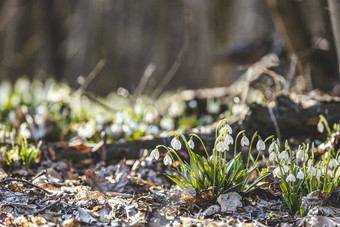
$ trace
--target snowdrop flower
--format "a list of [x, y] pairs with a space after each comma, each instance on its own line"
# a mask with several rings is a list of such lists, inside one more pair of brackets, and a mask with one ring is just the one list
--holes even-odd
[[265, 144], [263, 140], [261, 139], [259, 139], [256, 145], [256, 148], [258, 151], [265, 150]]
[[278, 150], [278, 146], [276, 142], [275, 141], [271, 143], [268, 149], [269, 153], [271, 153], [274, 149], [277, 150]]
[[220, 104], [216, 102], [210, 102], [212, 101], [208, 102], [207, 107], [207, 109], [208, 113], [212, 114], [216, 114], [220, 112]]
[[145, 115], [144, 119], [147, 123], [151, 123], [155, 120], [156, 116], [156, 114], [154, 112], [150, 111], [148, 111]]
[[188, 142], [188, 146], [191, 147], [189, 148], [193, 150], [195, 145], [194, 144], [193, 140], [191, 138]]
[[275, 153], [273, 152], [271, 153], [270, 153], [269, 157], [269, 161], [274, 161], [275, 157]]
[[101, 124], [101, 125], [105, 123], [106, 121], [106, 117], [104, 115], [100, 114], [96, 115], [95, 119], [96, 117], [96, 122], [97, 124]]
[[90, 138], [94, 135], [95, 131], [95, 130], [91, 122], [90, 122], [86, 123], [86, 125], [82, 126], [80, 126], [77, 130], [77, 132], [78, 136], [86, 138]]
[[175, 124], [173, 119], [168, 117], [165, 117], [161, 119], [160, 124], [161, 127], [166, 130], [173, 130], [175, 128]]
[[319, 133], [323, 133], [324, 131], [324, 125], [320, 120], [317, 125], [317, 129]]
[[224, 143], [223, 142], [225, 150], [229, 151], [229, 146], [226, 142], [225, 140]]
[[151, 125], [150, 127], [149, 125], [148, 132], [152, 135], [157, 135], [159, 132], [159, 128], [157, 126], [153, 125]]
[[329, 163], [329, 166], [332, 168], [334, 168], [338, 166], [339, 164], [339, 162], [335, 159], [331, 159]]
[[193, 99], [194, 100], [190, 100], [188, 104], [188, 106], [192, 109], [196, 108], [198, 104], [198, 102], [197, 101]]
[[303, 160], [304, 154], [303, 150], [299, 149], [296, 155], [296, 158], [300, 160]]
[[222, 141], [219, 141], [216, 146], [216, 150], [220, 152], [222, 152], [226, 150], [226, 149]]
[[227, 127], [224, 125], [221, 129], [220, 127], [219, 133], [221, 134], [225, 134], [227, 130]]
[[244, 135], [241, 140], [241, 146], [248, 146], [249, 144], [249, 139]]
[[280, 178], [280, 174], [281, 176], [280, 172], [280, 168], [278, 167], [276, 167], [273, 172], [273, 176], [279, 178]]
[[153, 156], [157, 161], [159, 159], [160, 155], [158, 149], [157, 148], [153, 150], [152, 150], [150, 154], [150, 156]]
[[124, 115], [123, 112], [119, 111], [115, 114], [115, 122], [118, 124], [122, 124], [124, 119]]
[[186, 107], [184, 102], [173, 102], [170, 106], [168, 110], [169, 115], [172, 117], [177, 117], [179, 116], [184, 112]]
[[227, 128], [229, 134], [232, 134], [232, 129], [230, 125], [226, 124], [226, 128]]
[[180, 150], [181, 148], [181, 143], [178, 138], [174, 137], [171, 141], [171, 146], [176, 150]]
[[297, 178], [300, 179], [304, 179], [304, 173], [300, 170], [297, 175]]
[[317, 180], [319, 181], [321, 176], [321, 171], [322, 170], [318, 169], [316, 175]]
[[293, 174], [289, 174], [286, 179], [287, 182], [295, 182], [296, 180], [295, 176]]
[[163, 160], [164, 164], [167, 165], [171, 165], [172, 164], [172, 160], [170, 156], [168, 155], [166, 155]]
[[308, 160], [307, 164], [309, 167], [313, 164], [311, 159], [309, 160]]
[[315, 176], [316, 175], [316, 171], [315, 167], [311, 167], [311, 165], [308, 169], [308, 173], [309, 171], [311, 176]]
[[229, 145], [234, 143], [234, 141], [231, 135], [229, 134], [228, 134], [225, 139], [225, 144], [229, 146]]
[[283, 169], [285, 173], [289, 171], [289, 167], [285, 165], [284, 164]]
[[21, 137], [26, 139], [31, 138], [31, 134], [30, 130], [26, 127], [22, 129], [20, 129], [20, 133]]
[[285, 159], [287, 162], [289, 159], [289, 155], [287, 151], [285, 150], [283, 151], [279, 154], [279, 158], [281, 161]]

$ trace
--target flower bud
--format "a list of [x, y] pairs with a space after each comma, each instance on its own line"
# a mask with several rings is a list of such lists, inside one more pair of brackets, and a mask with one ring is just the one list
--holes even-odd
[[339, 162], [335, 159], [331, 159], [329, 162], [329, 166], [332, 168], [334, 168], [338, 166], [339, 164]]
[[157, 148], [153, 150], [152, 150], [150, 154], [150, 156], [153, 156], [157, 161], [159, 159], [160, 155], [158, 149]]
[[265, 150], [265, 144], [263, 140], [261, 139], [259, 139], [256, 145], [256, 147], [258, 151]]
[[166, 155], [163, 160], [164, 164], [167, 165], [171, 165], [172, 164], [172, 160], [170, 156], [168, 155]]
[[296, 180], [295, 176], [293, 174], [289, 174], [286, 179], [287, 182], [295, 182]]
[[248, 146], [249, 144], [249, 139], [245, 136], [243, 136], [240, 143], [241, 143], [241, 146]]
[[195, 145], [194, 144], [193, 140], [191, 138], [188, 142], [188, 146], [191, 147], [189, 148], [193, 150]]
[[171, 141], [171, 146], [176, 150], [180, 150], [181, 148], [181, 143], [178, 138], [174, 137]]
[[304, 173], [300, 170], [297, 175], [297, 178], [300, 179], [304, 179]]

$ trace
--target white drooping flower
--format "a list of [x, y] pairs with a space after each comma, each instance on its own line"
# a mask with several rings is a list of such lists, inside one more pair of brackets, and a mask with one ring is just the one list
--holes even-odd
[[173, 119], [169, 117], [164, 117], [160, 120], [160, 124], [161, 128], [165, 129], [166, 130], [173, 130], [175, 128], [175, 124]]
[[172, 160], [170, 156], [168, 155], [166, 155], [163, 160], [163, 163], [166, 165], [171, 165], [172, 164]]
[[276, 142], [275, 141], [271, 143], [268, 149], [269, 154], [270, 153], [275, 149], [277, 152], [278, 150], [278, 146]]
[[321, 171], [322, 170], [318, 169], [316, 175], [317, 180], [319, 181], [321, 176]]
[[303, 160], [304, 154], [303, 150], [299, 149], [296, 155], [296, 158], [300, 160]]
[[307, 165], [310, 167], [313, 163], [314, 162], [310, 159], [309, 161], [308, 159]]
[[276, 167], [273, 172], [273, 176], [279, 178], [280, 178], [281, 174], [279, 173], [281, 172], [279, 167]]
[[191, 138], [188, 142], [188, 146], [191, 147], [189, 148], [193, 150], [195, 145], [194, 144], [193, 140]]
[[229, 133], [227, 136], [226, 134], [225, 140], [225, 144], [229, 146], [229, 145], [234, 143], [234, 141], [231, 135]]
[[228, 131], [229, 134], [232, 134], [232, 130], [231, 126], [227, 124], [226, 127]]
[[241, 146], [248, 146], [249, 144], [249, 139], [244, 135], [242, 138], [240, 144], [241, 142]]
[[211, 101], [207, 103], [207, 109], [208, 113], [213, 114], [218, 114], [220, 112], [220, 108], [221, 108], [219, 103]]
[[256, 147], [258, 151], [265, 150], [265, 144], [263, 140], [261, 139], [259, 139], [256, 145]]
[[158, 127], [154, 125], [150, 125], [148, 128], [148, 132], [152, 135], [156, 135], [159, 134], [159, 128]]
[[323, 133], [324, 131], [324, 125], [320, 120], [317, 125], [317, 129], [319, 133]]
[[340, 164], [340, 154], [338, 157], [338, 161]]
[[27, 139], [31, 138], [31, 131], [26, 127], [27, 128], [20, 129], [20, 133], [21, 137]]
[[150, 154], [150, 156], [154, 157], [157, 161], [158, 160], [160, 156], [158, 149], [157, 148], [153, 150], [152, 150]]
[[289, 174], [286, 179], [287, 182], [295, 182], [296, 180], [295, 176], [293, 174]]
[[178, 138], [174, 137], [171, 141], [171, 146], [174, 148], [172, 149], [179, 150], [181, 149], [181, 143]]
[[285, 150], [283, 151], [279, 154], [279, 158], [282, 162], [284, 160], [288, 161], [289, 159], [289, 155], [287, 151]]
[[311, 176], [315, 176], [316, 175], [316, 171], [315, 167], [310, 166], [308, 169], [308, 173], [309, 172]]
[[223, 143], [224, 145], [224, 149], [228, 151], [229, 151], [229, 146], [226, 141], [226, 139]]
[[284, 164], [283, 169], [286, 174], [289, 170], [289, 167], [286, 165], [285, 166]]
[[339, 164], [339, 162], [335, 159], [331, 159], [329, 162], [329, 166], [332, 168], [334, 168], [338, 166]]
[[273, 152], [271, 153], [270, 153], [269, 157], [269, 161], [274, 161], [275, 157], [275, 153]]
[[220, 152], [222, 152], [226, 150], [226, 149], [223, 142], [221, 141], [219, 141], [216, 145], [216, 150]]
[[304, 173], [300, 170], [297, 175], [297, 178], [300, 179], [304, 179]]
[[227, 127], [225, 125], [224, 126], [220, 128], [219, 133], [224, 135], [225, 133], [226, 135]]

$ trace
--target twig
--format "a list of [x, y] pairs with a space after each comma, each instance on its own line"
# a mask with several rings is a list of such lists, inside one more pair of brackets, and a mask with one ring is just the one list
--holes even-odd
[[110, 111], [115, 111], [119, 109], [111, 107], [100, 101], [93, 95], [85, 91], [83, 91], [82, 94], [87, 97], [92, 101], [96, 103], [106, 109]]
[[145, 70], [142, 77], [139, 82], [133, 94], [133, 99], [135, 100], [144, 90], [151, 76], [155, 70], [156, 68], [155, 64], [151, 63], [150, 63]]
[[246, 75], [245, 86], [244, 90], [242, 94], [242, 99], [241, 103], [244, 104], [245, 104], [247, 99], [250, 83], [251, 80], [253, 75], [253, 66], [249, 66], [249, 68], [247, 70]]
[[81, 81], [81, 85], [80, 89], [84, 91], [86, 90], [88, 86], [92, 81], [95, 78], [105, 65], [106, 63], [105, 59], [101, 59], [96, 65], [93, 69], [88, 75], [82, 83]]
[[22, 179], [18, 179], [11, 178], [7, 179], [0, 181], [0, 184], [7, 182], [17, 181], [25, 183], [31, 186], [39, 189], [43, 191], [48, 194], [52, 194], [52, 193], [43, 188], [32, 183], [28, 181]]
[[277, 135], [280, 141], [281, 141], [281, 135], [278, 123], [276, 119], [275, 115], [273, 111], [273, 107], [268, 106], [268, 111], [271, 119], [274, 125], [276, 132]]
[[191, 10], [186, 6], [188, 5], [184, 4], [184, 24], [185, 22], [184, 29], [184, 43], [175, 60], [168, 71], [163, 78], [163, 79], [154, 91], [151, 96], [151, 97], [156, 98], [161, 94], [165, 87], [171, 80], [176, 73], [179, 68], [182, 64], [185, 57], [189, 49], [189, 25], [191, 21]]
[[298, 59], [296, 55], [294, 53], [291, 57], [291, 61], [288, 72], [287, 73], [287, 78], [286, 83], [283, 89], [283, 92], [286, 93], [287, 93], [290, 87], [291, 82], [293, 77], [295, 73], [297, 63]]
[[40, 213], [45, 211], [45, 210], [50, 208], [54, 206], [58, 203], [59, 203], [61, 199], [58, 199], [58, 200], [40, 209], [39, 209], [32, 213], [34, 215], [36, 215]]

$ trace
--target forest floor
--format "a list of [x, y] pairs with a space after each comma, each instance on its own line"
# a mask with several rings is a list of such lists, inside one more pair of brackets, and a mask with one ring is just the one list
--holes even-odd
[[[172, 167], [179, 164], [175, 161], [172, 166], [163, 165], [163, 160], [166, 154], [160, 153], [160, 159], [155, 160], [150, 155], [150, 151], [160, 144], [168, 146], [175, 133], [152, 135], [150, 131], [139, 137], [140, 132], [131, 134], [139, 138], [117, 139], [112, 143], [99, 136], [102, 132], [96, 132], [87, 137], [100, 138], [95, 143], [79, 138], [80, 129], [85, 122], [75, 123], [78, 128], [78, 136], [62, 142], [44, 142], [34, 165], [28, 166], [22, 153], [22, 146], [6, 138], [0, 141], [1, 152], [0, 167], [0, 226], [35, 226], [39, 225], [58, 226], [240, 226], [340, 226], [340, 193], [337, 187], [325, 199], [316, 194], [307, 195], [305, 199], [309, 207], [308, 214], [301, 218], [298, 211], [296, 215], [290, 215], [279, 185], [279, 178], [273, 177], [273, 168], [268, 168], [270, 175], [262, 181], [262, 186], [250, 192], [233, 192], [213, 194], [211, 189], [197, 192], [190, 187], [183, 189], [175, 185], [165, 174], [173, 175], [178, 178]], [[190, 109], [194, 99], [197, 110], [201, 114], [200, 106], [206, 107], [212, 99], [203, 99], [207, 92], [214, 95], [213, 114], [208, 113], [202, 118], [214, 120], [210, 124], [185, 129], [183, 133], [194, 132], [201, 136], [210, 152], [214, 147], [216, 121], [226, 117], [233, 130], [238, 131], [245, 129], [251, 132], [258, 131], [263, 135], [277, 135], [280, 139], [285, 137], [296, 151], [297, 144], [315, 142], [319, 145], [314, 158], [321, 161], [326, 149], [338, 151], [340, 142], [338, 131], [328, 136], [317, 132], [316, 128], [320, 114], [325, 115], [330, 124], [339, 122], [340, 101], [338, 97], [333, 97], [316, 93], [292, 96], [278, 95], [272, 101], [275, 105], [264, 104], [259, 102], [248, 105], [240, 104], [239, 98], [227, 97], [225, 88], [209, 90], [201, 90], [190, 93], [192, 97], [183, 101], [185, 107]], [[16, 113], [17, 118], [25, 122], [14, 126], [23, 133], [29, 127], [34, 138], [35, 129], [39, 133], [38, 120], [32, 123], [34, 114], [31, 108], [20, 108]], [[51, 111], [58, 106], [59, 132], [68, 132], [74, 136], [73, 126], [68, 129], [64, 128], [70, 123], [62, 119], [70, 114], [65, 104], [59, 105], [49, 104], [47, 109]], [[131, 116], [143, 123], [141, 116], [134, 114], [139, 109], [135, 106], [131, 115], [124, 117], [131, 122]], [[115, 122], [120, 115], [117, 112], [114, 119], [104, 123], [113, 130], [116, 126]], [[178, 154], [188, 161], [188, 154], [182, 149]], [[175, 117], [178, 124], [184, 119], [190, 121], [190, 117]], [[197, 153], [202, 153], [202, 147], [196, 146]], [[73, 101], [68, 101], [69, 108], [74, 108]], [[214, 109], [216, 102], [220, 106], [217, 113]], [[234, 155], [228, 153], [226, 159], [231, 160]], [[226, 102], [235, 103], [223, 109]], [[21, 154], [12, 151], [21, 147]], [[249, 183], [255, 180], [257, 176], [251, 176]], [[248, 153], [241, 150], [242, 155], [246, 158]], [[188, 92], [180, 93], [187, 97]], [[269, 158], [265, 150], [264, 157]], [[48, 118], [44, 124], [49, 125]], [[182, 95], [175, 95], [177, 99]], [[90, 109], [84, 112], [91, 113]], [[266, 166], [262, 160], [261, 165]]]

